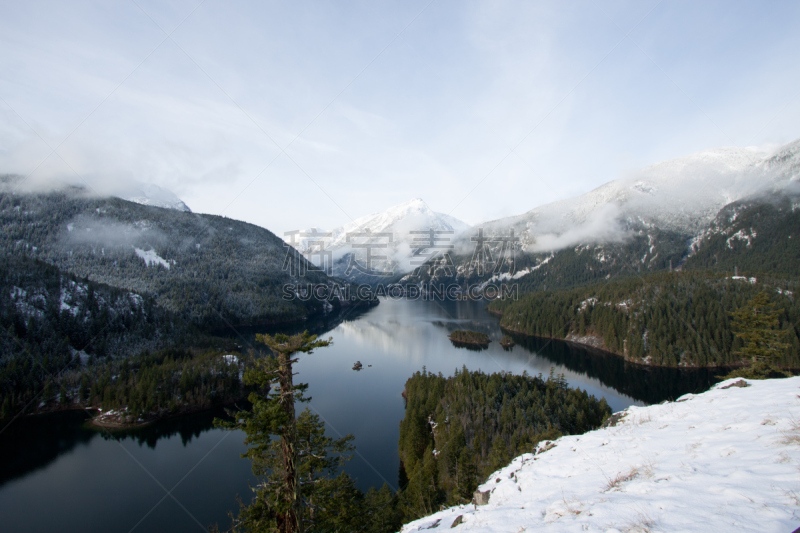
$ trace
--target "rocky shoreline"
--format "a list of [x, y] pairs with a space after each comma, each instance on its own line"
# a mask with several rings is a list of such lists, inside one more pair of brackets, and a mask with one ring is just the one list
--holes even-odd
[[[731, 365], [692, 365], [684, 364], [676, 366], [663, 365], [659, 365], [652, 363], [650, 357], [643, 359], [635, 359], [631, 358], [625, 354], [610, 350], [606, 346], [602, 338], [598, 335], [579, 335], [573, 332], [568, 333], [566, 337], [557, 337], [538, 335], [532, 335], [525, 332], [502, 326], [500, 326], [502, 331], [525, 337], [560, 341], [572, 345], [587, 349], [600, 351], [607, 354], [622, 358], [625, 362], [644, 367], [675, 368], [679, 369], [684, 368], [688, 369], [711, 368], [736, 368], [746, 366], [742, 363]], [[491, 313], [497, 316], [502, 316], [496, 313]]]

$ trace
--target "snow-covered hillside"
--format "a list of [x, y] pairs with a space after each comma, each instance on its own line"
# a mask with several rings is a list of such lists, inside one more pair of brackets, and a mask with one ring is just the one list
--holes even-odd
[[[387, 248], [373, 250], [373, 255], [390, 256], [390, 261], [374, 261], [371, 269], [383, 271], [392, 269], [398, 274], [407, 272], [415, 268], [414, 252], [426, 246], [426, 235], [410, 233], [430, 230], [448, 232], [453, 234], [439, 234], [437, 238], [453, 240], [470, 226], [449, 215], [433, 212], [422, 199], [417, 198], [382, 211], [361, 217], [343, 226], [327, 231], [317, 229], [317, 233], [329, 233], [330, 237], [324, 237], [326, 249], [333, 251], [334, 261], [339, 261], [334, 268], [334, 275], [342, 275], [348, 264], [340, 260], [347, 254], [356, 252], [356, 260], [363, 264], [365, 250], [353, 248], [352, 243], [362, 244], [371, 243], [389, 246]], [[298, 249], [304, 252], [308, 250], [308, 241], [315, 238], [305, 238], [298, 241]], [[391, 238], [383, 236], [368, 238], [364, 236], [367, 231], [373, 234], [391, 234]], [[447, 244], [447, 241], [440, 241], [439, 244]], [[347, 240], [349, 234], [351, 241]]]
[[789, 533], [800, 526], [800, 377], [761, 381], [727, 380], [706, 393], [681, 397], [675, 402], [645, 407], [631, 407], [615, 416], [617, 424], [578, 436], [563, 437], [552, 443], [540, 443], [538, 454], [524, 454], [491, 476], [478, 490], [489, 495], [485, 506], [468, 505], [451, 508], [405, 525], [401, 532], [455, 528], [460, 531], [489, 532], [558, 531], [649, 532], [764, 532]]
[[755, 148], [726, 147], [702, 151], [694, 154], [653, 164], [629, 175], [605, 184], [581, 196], [537, 207], [522, 215], [488, 222], [483, 227], [499, 230], [512, 227], [518, 232], [528, 235], [529, 251], [545, 251], [581, 244], [612, 241], [622, 237], [624, 222], [656, 226], [661, 229], [696, 235], [710, 223], [721, 208], [730, 203], [762, 193], [774, 193], [796, 185], [800, 174], [800, 139], [771, 152]]
[[157, 185], [137, 182], [134, 181], [122, 186], [119, 191], [115, 191], [113, 195], [123, 199], [144, 205], [173, 209], [186, 212], [191, 212], [190, 208], [176, 195], [172, 192]]

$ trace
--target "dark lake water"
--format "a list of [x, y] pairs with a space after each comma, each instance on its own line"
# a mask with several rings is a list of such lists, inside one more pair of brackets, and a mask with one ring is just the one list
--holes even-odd
[[[363, 490], [386, 483], [397, 489], [399, 466], [397, 452], [399, 425], [404, 413], [403, 387], [410, 375], [424, 368], [447, 375], [464, 366], [471, 370], [536, 374], [563, 373], [570, 384], [606, 399], [615, 412], [633, 404], [653, 403], [709, 388], [717, 371], [648, 369], [626, 364], [619, 358], [553, 341], [516, 337], [518, 345], [508, 352], [497, 343], [502, 336], [497, 319], [487, 313], [482, 302], [436, 302], [385, 300], [377, 307], [341, 323], [320, 321], [307, 324], [314, 332], [333, 337], [334, 345], [302, 357], [296, 368], [298, 381], [309, 383], [310, 408], [322, 417], [331, 436], [354, 434], [357, 453], [347, 468]], [[250, 500], [248, 483], [253, 481], [248, 460], [241, 459], [243, 434], [212, 428], [213, 413], [205, 413], [164, 421], [136, 431], [111, 435], [86, 428], [84, 412], [68, 412], [17, 420], [0, 435], [0, 531], [118, 532], [162, 532], [203, 531], [211, 523], [228, 526], [227, 512], [237, 509], [236, 494]], [[454, 347], [446, 336], [455, 329], [483, 330], [493, 341], [486, 350], [475, 351]], [[252, 342], [254, 331], [239, 332], [242, 345]], [[357, 359], [365, 366], [359, 373], [350, 369]]]

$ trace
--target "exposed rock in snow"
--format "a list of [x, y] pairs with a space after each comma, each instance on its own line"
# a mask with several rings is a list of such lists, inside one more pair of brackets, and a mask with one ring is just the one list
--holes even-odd
[[77, 283], [71, 280], [67, 280], [61, 288], [60, 303], [60, 310], [68, 312], [74, 316], [80, 311], [80, 303], [76, 300], [82, 300], [88, 291], [87, 285]]
[[733, 248], [732, 241], [739, 240], [744, 241], [747, 247], [750, 247], [754, 238], [757, 237], [757, 233], [751, 228], [750, 228], [749, 232], [745, 230], [740, 230], [735, 233], [729, 237], [726, 241], [728, 248]]
[[31, 317], [39, 317], [43, 316], [46, 303], [46, 299], [43, 293], [37, 292], [28, 295], [28, 291], [14, 286], [10, 292], [11, 299], [15, 304], [17, 310], [26, 316]]
[[640, 531], [767, 532], [788, 533], [800, 525], [800, 377], [759, 381], [727, 380], [706, 393], [683, 396], [675, 402], [645, 407], [631, 407], [613, 417], [615, 423], [580, 436], [561, 437], [546, 452], [541, 445], [536, 454], [525, 454], [513, 460], [510, 465], [492, 474], [477, 491], [490, 493], [488, 504], [480, 507], [471, 505], [454, 507], [407, 524], [402, 533], [428, 529], [448, 529], [458, 520], [457, 531], [492, 532], [559, 531]]

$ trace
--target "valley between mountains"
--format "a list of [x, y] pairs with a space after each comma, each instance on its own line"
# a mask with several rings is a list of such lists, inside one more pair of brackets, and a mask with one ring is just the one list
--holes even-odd
[[[638, 364], [680, 367], [735, 366], [747, 363], [733, 355], [739, 346], [728, 315], [759, 292], [768, 291], [781, 314], [780, 322], [788, 347], [778, 364], [785, 368], [800, 368], [800, 310], [794, 296], [800, 271], [800, 139], [769, 153], [749, 148], [716, 149], [653, 165], [574, 199], [537, 207], [525, 214], [472, 227], [416, 199], [325, 232], [323, 240], [296, 240], [296, 249], [266, 229], [228, 218], [194, 213], [169, 191], [141, 184], [105, 198], [78, 186], [61, 185], [48, 190], [26, 190], [22, 179], [6, 175], [0, 191], [0, 248], [4, 265], [0, 298], [3, 354], [3, 416], [12, 416], [46, 386], [51, 399], [59, 388], [94, 404], [94, 393], [79, 394], [80, 382], [98, 382], [85, 376], [87, 363], [104, 361], [116, 373], [127, 358], [176, 349], [194, 349], [190, 360], [209, 371], [199, 354], [232, 347], [214, 333], [244, 326], [285, 324], [377, 305], [378, 300], [364, 292], [333, 290], [360, 285], [379, 289], [394, 287], [427, 295], [434, 288], [513, 287], [515, 298], [491, 301], [490, 311], [502, 316], [501, 325], [511, 332], [577, 342], [612, 352]], [[234, 384], [219, 389], [213, 402], [198, 388], [199, 406], [238, 396]], [[364, 247], [382, 242], [370, 271], [347, 267], [363, 263]], [[148, 411], [168, 411], [170, 399], [143, 399]], [[327, 286], [324, 297], [299, 297], [302, 286]], [[315, 265], [315, 252], [322, 248], [330, 253], [329, 262]], [[46, 372], [31, 372], [30, 360]], [[439, 240], [427, 242], [426, 231]]]

